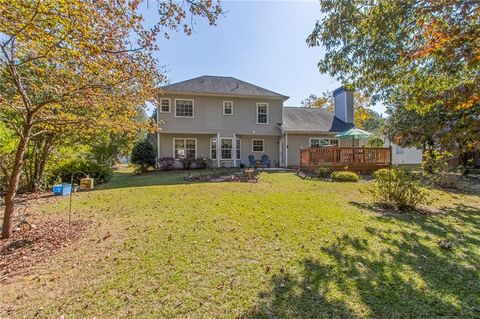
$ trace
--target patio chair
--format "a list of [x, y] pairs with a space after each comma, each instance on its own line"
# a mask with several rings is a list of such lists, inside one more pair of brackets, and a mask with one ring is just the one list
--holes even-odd
[[255, 159], [253, 155], [249, 155], [248, 158], [250, 168], [251, 167], [255, 166], [254, 165]]
[[261, 156], [261, 158], [262, 164], [264, 168], [266, 167], [270, 167], [270, 162], [271, 162], [268, 157], [269, 156], [265, 154]]

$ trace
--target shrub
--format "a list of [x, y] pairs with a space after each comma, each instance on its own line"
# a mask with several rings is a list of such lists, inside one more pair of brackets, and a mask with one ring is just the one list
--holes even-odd
[[195, 159], [195, 163], [197, 167], [197, 168], [204, 169], [210, 168], [212, 165], [212, 161], [211, 159], [204, 156], [198, 157], [200, 158]]
[[331, 175], [332, 180], [338, 182], [358, 182], [360, 179], [359, 175], [354, 172], [348, 171], [340, 171], [336, 172], [333, 172]]
[[432, 183], [436, 186], [441, 188], [454, 189], [456, 188], [458, 183], [459, 177], [457, 174], [448, 172], [439, 172], [435, 174], [430, 176]]
[[370, 189], [371, 194], [376, 202], [385, 206], [395, 207], [403, 211], [415, 209], [418, 205], [427, 202], [427, 194], [421, 187], [419, 182], [413, 173], [408, 170], [393, 168], [391, 169], [383, 169], [379, 170], [374, 173], [375, 182]]
[[181, 157], [179, 161], [181, 162], [183, 169], [189, 170], [191, 168], [192, 162], [193, 164], [195, 160], [191, 158], [189, 158], [183, 157], [182, 159]]
[[133, 148], [131, 156], [131, 160], [132, 164], [136, 165], [138, 170], [141, 172], [147, 172], [149, 167], [154, 167], [156, 163], [156, 157], [153, 146], [147, 139], [140, 141]]
[[314, 175], [321, 178], [328, 178], [330, 177], [332, 173], [331, 169], [324, 167], [320, 167], [314, 171]]
[[[94, 161], [90, 160], [75, 159], [67, 162], [53, 169], [50, 176], [49, 183], [52, 184], [58, 181], [70, 183], [71, 179], [71, 175], [75, 172], [79, 171], [83, 172], [93, 178], [96, 184], [100, 184], [108, 181], [112, 177], [113, 173], [111, 167], [99, 164]], [[78, 184], [80, 179], [85, 177], [80, 173], [74, 175], [74, 183]]]
[[175, 162], [175, 159], [172, 157], [161, 157], [160, 159], [159, 157], [158, 163], [159, 165], [162, 170], [168, 170], [172, 168]]
[[449, 152], [440, 152], [435, 150], [431, 150], [423, 153], [423, 157], [422, 164], [422, 169], [424, 174], [436, 174], [440, 172], [448, 170], [448, 164], [444, 160], [449, 156]]

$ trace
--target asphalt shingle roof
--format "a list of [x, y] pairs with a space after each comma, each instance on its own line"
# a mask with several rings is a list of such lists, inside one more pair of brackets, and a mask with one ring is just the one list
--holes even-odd
[[343, 132], [348, 130], [355, 125], [343, 121], [334, 116], [334, 114], [324, 109], [314, 108], [292, 107], [284, 107], [283, 112], [283, 122], [281, 126], [283, 132]]
[[201, 76], [199, 77], [180, 82], [175, 83], [161, 87], [162, 90], [174, 92], [202, 93], [209, 94], [207, 93], [241, 96], [260, 96], [265, 97], [280, 98], [284, 100], [288, 99], [288, 97], [241, 80], [232, 77], [212, 76]]

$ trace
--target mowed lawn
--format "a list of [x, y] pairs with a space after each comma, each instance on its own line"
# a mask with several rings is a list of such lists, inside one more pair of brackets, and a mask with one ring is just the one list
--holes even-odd
[[[90, 192], [74, 195], [74, 219], [90, 220], [94, 223], [83, 239], [30, 270], [29, 275], [1, 284], [0, 299], [3, 307], [14, 308], [0, 317], [79, 318], [402, 318], [480, 318], [480, 200], [478, 196], [432, 191], [434, 215], [402, 214], [374, 211], [367, 190], [368, 183], [333, 183], [300, 179], [292, 173], [261, 173], [260, 183], [184, 183], [185, 173], [166, 173], [136, 177], [126, 172], [117, 173], [113, 181]], [[68, 202], [66, 198], [41, 208], [42, 214], [54, 218], [67, 218]], [[455, 244], [450, 250], [439, 247], [438, 240], [447, 240]]]

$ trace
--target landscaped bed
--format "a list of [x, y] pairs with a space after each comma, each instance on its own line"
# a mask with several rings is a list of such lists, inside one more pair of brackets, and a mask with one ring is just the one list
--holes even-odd
[[[478, 195], [427, 189], [433, 201], [428, 214], [408, 213], [375, 209], [366, 190], [370, 183], [335, 183], [297, 178], [293, 173], [262, 172], [258, 183], [192, 183], [184, 180], [186, 172], [168, 172], [138, 176], [121, 171], [108, 183], [91, 192], [74, 194], [74, 215], [76, 219], [95, 221], [95, 226], [84, 232], [84, 238], [58, 250], [44, 261], [27, 268], [29, 275], [15, 277], [3, 284], [0, 293], [1, 318], [63, 317], [68, 318], [318, 318], [476, 318], [479, 312], [480, 280], [480, 199]], [[39, 219], [63, 219], [68, 216], [68, 199], [61, 199], [38, 207], [32, 214]]]

